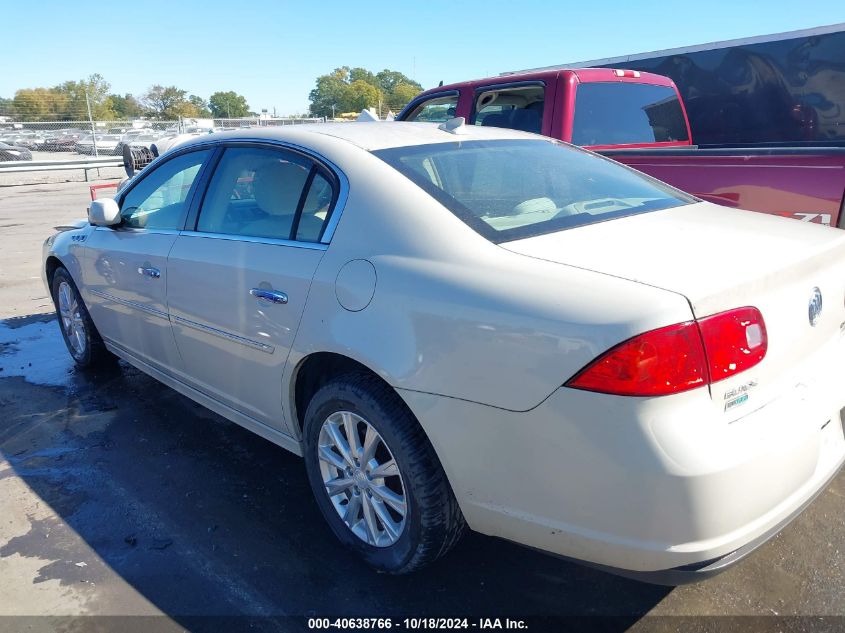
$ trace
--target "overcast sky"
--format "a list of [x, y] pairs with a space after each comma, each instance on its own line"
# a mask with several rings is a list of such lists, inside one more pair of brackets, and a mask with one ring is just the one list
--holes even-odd
[[779, 32], [845, 22], [845, 5], [842, 1], [718, 0], [676, 2], [644, 0], [595, 0], [588, 2], [525, 0], [425, 1], [383, 3], [324, 0], [319, 2], [182, 0], [145, 0], [141, 2], [112, 2], [40, 0], [2, 3], [3, 60], [0, 72], [0, 97], [12, 97], [17, 89], [52, 85], [98, 73], [111, 83], [113, 92], [140, 95], [152, 84], [174, 85], [205, 98], [217, 90], [233, 90], [245, 96], [253, 111], [265, 108], [280, 115], [305, 112], [316, 77], [342, 65], [365, 67], [375, 72], [386, 68], [401, 71], [427, 87], [514, 70]]

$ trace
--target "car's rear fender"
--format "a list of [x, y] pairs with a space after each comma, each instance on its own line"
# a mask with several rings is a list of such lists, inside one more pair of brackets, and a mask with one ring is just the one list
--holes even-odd
[[456, 263], [383, 255], [369, 257], [376, 280], [371, 299], [362, 310], [352, 311], [340, 307], [337, 280], [347, 256], [333, 257], [330, 248], [315, 276], [288, 365], [294, 367], [302, 358], [318, 350], [346, 355], [368, 367], [394, 387], [449, 396], [516, 411], [532, 409], [597, 356], [618, 343], [643, 332], [692, 319], [691, 307], [682, 295], [614, 277], [515, 255], [500, 249], [494, 258]]

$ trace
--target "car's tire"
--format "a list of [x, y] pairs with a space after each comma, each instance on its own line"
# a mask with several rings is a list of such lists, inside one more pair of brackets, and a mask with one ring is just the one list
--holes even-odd
[[61, 332], [69, 352], [78, 366], [85, 368], [103, 367], [115, 364], [116, 357], [107, 350], [97, 330], [70, 274], [65, 268], [59, 267], [55, 271], [51, 280], [51, 291]]
[[[444, 555], [455, 545], [466, 530], [466, 524], [439, 460], [431, 444], [408, 407], [388, 385], [372, 375], [357, 371], [337, 378], [320, 387], [307, 406], [303, 428], [306, 471], [320, 510], [338, 539], [373, 567], [383, 572], [402, 574], [417, 570]], [[332, 426], [346, 440], [350, 421], [354, 426], [359, 442], [358, 458], [363, 457], [367, 436], [371, 429], [379, 436], [372, 459], [347, 461], [332, 440]], [[333, 475], [340, 485], [346, 485], [342, 478], [356, 483], [351, 487], [331, 497], [325, 484]], [[360, 518], [349, 517], [355, 531], [341, 518], [341, 511], [351, 515], [350, 505]], [[319, 457], [326, 448], [334, 454], [329, 460]], [[405, 508], [404, 517], [395, 508]], [[368, 514], [375, 529], [369, 529]], [[389, 462], [393, 457], [396, 475]], [[339, 468], [338, 464], [345, 465], [346, 473]], [[386, 514], [388, 523], [381, 518]]]

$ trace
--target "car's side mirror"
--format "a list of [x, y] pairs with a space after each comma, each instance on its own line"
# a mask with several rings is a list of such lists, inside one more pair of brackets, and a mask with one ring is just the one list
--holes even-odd
[[112, 226], [120, 223], [121, 219], [120, 214], [120, 209], [116, 201], [110, 198], [93, 200], [87, 213], [89, 221], [92, 225], [101, 226]]

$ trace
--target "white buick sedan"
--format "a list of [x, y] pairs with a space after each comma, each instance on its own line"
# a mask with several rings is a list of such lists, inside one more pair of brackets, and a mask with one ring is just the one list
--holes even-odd
[[787, 524], [826, 486], [845, 460], [842, 413], [845, 402], [845, 231], [710, 205], [597, 155], [549, 139], [509, 130], [463, 126], [458, 119], [449, 124], [383, 123], [333, 124], [238, 131], [199, 137], [166, 152], [128, 182], [116, 199], [92, 202], [88, 221], [46, 240], [43, 271], [69, 351], [82, 368], [119, 357], [201, 404], [303, 457], [316, 502], [335, 535], [374, 567], [392, 573], [410, 572], [444, 555], [468, 528], [621, 573], [668, 584], [709, 575], [744, 556]]

